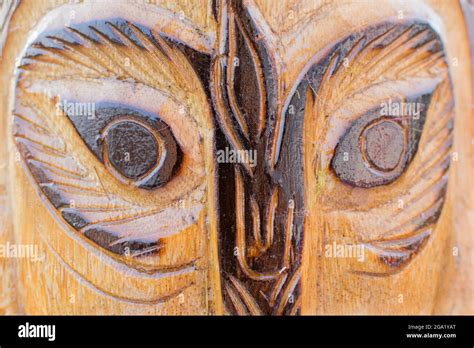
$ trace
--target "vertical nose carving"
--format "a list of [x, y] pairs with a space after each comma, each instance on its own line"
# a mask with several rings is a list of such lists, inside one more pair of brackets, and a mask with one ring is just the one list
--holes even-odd
[[[300, 262], [303, 214], [301, 146], [302, 118], [302, 106], [301, 102], [295, 113], [283, 118], [275, 112], [280, 101], [275, 98], [275, 77], [269, 55], [263, 43], [255, 40], [258, 35], [249, 16], [238, 2], [221, 2], [218, 12], [220, 26], [218, 51], [213, 64], [212, 89], [214, 105], [221, 132], [218, 136], [217, 151], [233, 151], [237, 160], [219, 164], [220, 256], [223, 272], [224, 298], [228, 311], [238, 314], [296, 314], [299, 309], [299, 296]], [[279, 160], [276, 166], [269, 166], [276, 124], [280, 124], [276, 118], [282, 118], [284, 130]], [[249, 153], [255, 154], [253, 162], [245, 161]]]
[[[263, 199], [268, 198], [268, 201], [262, 201], [263, 205], [266, 209], [266, 214], [262, 222], [260, 218], [260, 207], [252, 192], [250, 199], [246, 199], [244, 183], [242, 174], [238, 168], [235, 169], [236, 190], [235, 192], [236, 204], [236, 251], [235, 255], [245, 276], [256, 281], [269, 281], [278, 279], [291, 268], [294, 260], [293, 250], [292, 246], [293, 236], [295, 204], [291, 198], [286, 204], [286, 212], [279, 206], [278, 198], [279, 186], [276, 185], [269, 197], [262, 197]], [[248, 257], [253, 258], [263, 257], [268, 252], [274, 248], [275, 216], [277, 209], [284, 214], [277, 215], [277, 222], [282, 226], [283, 238], [283, 248], [279, 263], [275, 269], [266, 271], [256, 270], [251, 267], [248, 261]], [[246, 202], [250, 209], [250, 214], [252, 222], [247, 228], [245, 218], [245, 210]], [[251, 229], [252, 244], [246, 242], [246, 230]], [[262, 237], [262, 232], [266, 233], [263, 241]]]

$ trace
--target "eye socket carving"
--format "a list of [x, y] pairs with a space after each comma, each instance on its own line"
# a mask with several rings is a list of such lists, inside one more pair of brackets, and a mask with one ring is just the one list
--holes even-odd
[[162, 186], [170, 181], [180, 162], [180, 150], [168, 125], [154, 115], [137, 109], [109, 104], [100, 104], [95, 113], [94, 117], [76, 117], [67, 113], [69, 118], [84, 141], [92, 152], [107, 168], [116, 178], [127, 184], [132, 184], [142, 189], [152, 190]]
[[403, 114], [403, 108], [397, 108], [398, 112], [384, 113], [381, 106], [373, 109], [354, 122], [347, 132], [343, 135], [336, 148], [335, 153], [331, 161], [331, 167], [339, 179], [347, 184], [358, 187], [367, 188], [390, 184], [399, 178], [404, 172], [416, 153], [426, 116], [427, 107], [431, 97], [431, 93], [412, 98], [407, 98], [403, 103], [395, 102], [399, 105], [414, 105], [415, 114]]
[[[211, 114], [206, 93], [201, 87], [200, 73], [190, 64], [189, 57], [198, 65], [207, 61], [204, 55], [183, 43], [178, 43], [163, 33], [119, 18], [82, 22], [79, 17], [61, 28], [61, 21], [45, 21], [41, 32], [26, 50], [19, 62], [13, 113], [13, 133], [15, 141], [35, 186], [54, 216], [67, 224], [65, 232], [73, 234], [96, 249], [101, 259], [104, 251], [110, 252], [109, 256], [141, 272], [172, 276], [178, 270], [193, 270], [202, 249], [194, 248], [182, 256], [173, 254], [174, 245], [195, 245], [195, 229], [189, 227], [197, 224], [204, 208], [207, 187], [204, 152], [211, 147], [210, 137], [203, 140], [203, 132], [212, 127]], [[67, 247], [57, 251], [58, 256], [72, 262]], [[146, 65], [152, 73], [145, 73]], [[133, 64], [137, 59], [143, 64]], [[92, 251], [87, 244], [86, 252]]]

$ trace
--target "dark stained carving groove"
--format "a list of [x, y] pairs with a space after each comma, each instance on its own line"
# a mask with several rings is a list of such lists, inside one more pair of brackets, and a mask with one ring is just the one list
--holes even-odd
[[229, 22], [220, 24], [229, 27], [227, 32], [224, 27], [222, 32], [227, 33], [226, 50], [216, 57], [216, 65], [222, 65], [221, 60], [226, 61], [227, 68], [214, 73], [215, 85], [221, 89], [215, 92], [220, 95], [215, 101], [217, 115], [223, 134], [218, 136], [217, 149], [222, 150], [228, 147], [239, 150], [256, 151], [256, 163], [251, 167], [245, 163], [236, 164], [224, 163], [219, 165], [219, 193], [221, 244], [220, 261], [224, 272], [225, 298], [228, 309], [239, 314], [287, 314], [298, 311], [299, 286], [295, 277], [299, 273], [303, 216], [303, 187], [302, 158], [294, 150], [301, 146], [302, 115], [294, 122], [289, 122], [286, 128], [284, 145], [281, 151], [282, 159], [273, 171], [269, 170], [267, 153], [274, 129], [275, 91], [272, 87], [274, 76], [271, 61], [263, 44], [255, 41], [256, 33], [251, 21], [239, 2], [228, 6]]

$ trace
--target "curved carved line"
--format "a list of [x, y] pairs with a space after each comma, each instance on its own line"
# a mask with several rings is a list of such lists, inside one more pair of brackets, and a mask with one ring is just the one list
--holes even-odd
[[381, 272], [377, 272], [353, 270], [348, 272], [351, 273], [364, 276], [381, 277], [387, 277], [399, 273], [407, 267], [411, 259], [419, 253], [427, 243], [432, 231], [431, 227], [416, 235], [405, 238], [400, 238], [392, 240], [380, 241], [364, 244], [367, 248], [377, 255], [377, 257], [389, 268], [385, 271]]
[[302, 304], [302, 297], [303, 296], [299, 295], [296, 300], [292, 308], [289, 313], [290, 316], [295, 316], [301, 308]]
[[236, 17], [236, 22], [245, 40], [245, 43], [249, 51], [254, 66], [257, 73], [256, 79], [257, 81], [257, 86], [259, 93], [259, 113], [258, 120], [259, 118], [259, 123], [257, 134], [259, 138], [263, 131], [265, 126], [266, 110], [266, 96], [265, 79], [263, 73], [259, 56], [250, 38], [248, 33], [245, 29], [240, 19], [241, 18]]
[[227, 294], [228, 294], [237, 314], [242, 316], [245, 315], [245, 316], [249, 315], [249, 312], [248, 312], [246, 307], [234, 289], [226, 282], [225, 281], [224, 286]]
[[282, 272], [281, 276], [278, 279], [276, 283], [270, 296], [269, 303], [272, 308], [274, 306], [281, 291], [288, 277], [288, 272], [284, 271], [286, 272]]
[[28, 123], [34, 127], [36, 131], [37, 130], [40, 130], [44, 133], [42, 134], [47, 134], [50, 132], [46, 128], [38, 123], [37, 123], [21, 114], [20, 114], [16, 112], [12, 112], [13, 116], [18, 118]]
[[249, 131], [247, 123], [244, 116], [241, 111], [238, 105], [234, 91], [234, 75], [235, 71], [234, 60], [236, 56], [236, 43], [237, 39], [235, 29], [235, 17], [234, 13], [231, 9], [229, 12], [229, 29], [228, 33], [229, 39], [228, 41], [229, 51], [227, 62], [227, 92], [229, 100], [229, 103], [242, 132], [247, 139], [249, 139]]
[[278, 186], [273, 189], [273, 190], [267, 210], [266, 230], [268, 238], [268, 240], [271, 244], [273, 243], [274, 235], [274, 227], [275, 213], [278, 203], [278, 195], [279, 191]]
[[260, 253], [264, 253], [270, 248], [273, 243], [273, 238], [274, 234], [273, 225], [274, 213], [276, 205], [274, 205], [269, 208], [271, 220], [267, 220], [266, 229], [266, 234], [265, 239], [266, 240], [262, 241], [262, 237], [260, 231], [260, 214], [258, 204], [253, 196], [250, 203], [253, 221], [253, 234], [255, 242], [257, 248]]
[[[414, 216], [404, 221], [396, 227], [395, 227], [390, 230], [383, 233], [382, 237], [386, 236], [403, 234], [407, 230], [411, 230], [410, 225], [425, 227], [425, 224], [429, 222], [432, 217], [437, 215], [440, 212], [444, 202], [444, 196], [441, 196], [432, 203], [422, 211], [418, 213]], [[410, 234], [415, 234], [419, 231], [420, 227], [415, 229]]]
[[229, 274], [229, 278], [233, 285], [240, 295], [240, 296], [249, 310], [250, 314], [253, 315], [262, 315], [262, 313], [257, 303], [250, 293], [246, 290], [246, 289], [236, 278]]
[[27, 163], [32, 165], [43, 166], [43, 169], [59, 176], [66, 179], [81, 180], [88, 181], [92, 183], [92, 180], [88, 179], [87, 176], [83, 176], [53, 163], [51, 163], [38, 159], [33, 156], [26, 159]]
[[275, 279], [280, 275], [280, 271], [266, 272], [263, 273], [255, 271], [248, 265], [246, 257], [245, 225], [245, 195], [242, 174], [237, 166], [235, 169], [235, 181], [236, 189], [235, 193], [236, 199], [236, 236], [237, 258], [242, 269], [247, 276], [252, 279], [263, 281]]
[[[53, 55], [60, 59], [66, 56], [68, 60], [74, 63], [79, 67], [83, 67], [92, 71], [101, 74], [105, 72], [95, 67], [94, 68], [94, 63], [89, 57], [78, 50], [75, 44], [72, 44], [66, 40], [62, 39], [58, 37], [51, 36], [47, 36], [47, 38], [64, 46], [64, 50], [52, 47], [48, 47], [40, 43], [34, 43], [30, 46], [38, 49], [48, 52]], [[65, 66], [57, 61], [56, 64]], [[75, 56], [75, 54], [81, 57], [81, 59]], [[34, 57], [28, 57], [28, 59], [34, 59]], [[23, 70], [24, 68], [22, 65], [21, 67]], [[90, 63], [88, 65], [86, 61]], [[40, 56], [36, 58], [43, 57]]]
[[406, 210], [410, 210], [410, 208], [425, 197], [432, 191], [437, 192], [441, 192], [446, 188], [447, 184], [448, 177], [446, 174], [448, 170], [448, 166], [443, 167], [445, 168], [441, 167], [441, 172], [436, 179], [432, 182], [426, 187], [421, 190], [421, 192], [417, 193], [411, 197], [408, 201], [404, 203], [404, 209], [402, 210], [396, 211], [389, 217], [392, 219], [394, 219], [401, 215], [405, 209]]
[[283, 314], [283, 312], [289, 300], [290, 295], [293, 293], [301, 278], [302, 272], [301, 273], [301, 268], [298, 268], [288, 282], [287, 286], [286, 286], [281, 298], [281, 300], [278, 306], [275, 311], [275, 314], [279, 315]]
[[257, 247], [260, 252], [266, 247], [268, 247], [268, 238], [263, 242], [262, 242], [260, 234], [260, 214], [258, 205], [254, 197], [252, 195], [250, 202], [251, 213], [252, 219], [252, 228], [255, 242]]
[[86, 286], [96, 291], [103, 296], [108, 297], [121, 302], [128, 303], [138, 304], [143, 305], [153, 305], [162, 304], [178, 296], [182, 293], [188, 288], [194, 285], [194, 281], [191, 281], [187, 284], [173, 292], [167, 295], [145, 300], [146, 299], [141, 299], [131, 298], [114, 294], [102, 288], [95, 285], [81, 274], [70, 266], [50, 244], [40, 232], [40, 236], [45, 243], [50, 252], [58, 259], [59, 263], [63, 265], [66, 269], [80, 281], [84, 282]]
[[[223, 96], [223, 70], [224, 70], [222, 57], [217, 57], [213, 64], [213, 72], [211, 76], [212, 97], [218, 118], [219, 123], [224, 131], [225, 135], [233, 149], [239, 151], [243, 151], [244, 147], [232, 124], [231, 118], [226, 108]], [[242, 164], [250, 176], [253, 176], [253, 168], [245, 160]]]
[[283, 268], [285, 269], [289, 269], [291, 262], [291, 251], [293, 232], [294, 211], [295, 205], [294, 201], [290, 200], [288, 204], [287, 221], [286, 223], [284, 251]]

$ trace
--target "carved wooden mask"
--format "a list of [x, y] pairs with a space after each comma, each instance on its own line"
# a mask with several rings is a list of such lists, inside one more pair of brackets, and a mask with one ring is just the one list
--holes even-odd
[[[66, 3], [45, 13], [32, 29], [18, 58], [11, 127], [24, 169], [51, 214], [62, 228], [35, 230], [54, 263], [65, 269], [64, 284], [79, 281], [102, 302], [101, 312], [117, 311], [133, 313], [258, 314], [359, 313], [382, 311], [370, 309], [371, 290], [388, 289], [381, 302], [398, 300], [394, 287], [409, 278], [417, 258], [442, 252], [449, 224], [438, 227], [446, 199], [453, 138], [454, 102], [453, 88], [438, 17], [429, 7], [385, 1], [378, 11], [361, 2], [305, 2], [285, 1], [275, 8], [272, 1], [235, 1], [195, 2], [204, 14], [196, 15], [189, 3], [110, 4], [106, 2]], [[428, 302], [392, 310], [426, 312], [438, 285], [428, 284]], [[431, 272], [441, 271], [442, 262], [432, 264]], [[85, 304], [77, 312], [90, 312], [92, 307]], [[338, 251], [361, 254], [337, 256]], [[62, 312], [53, 305], [47, 311]]]

